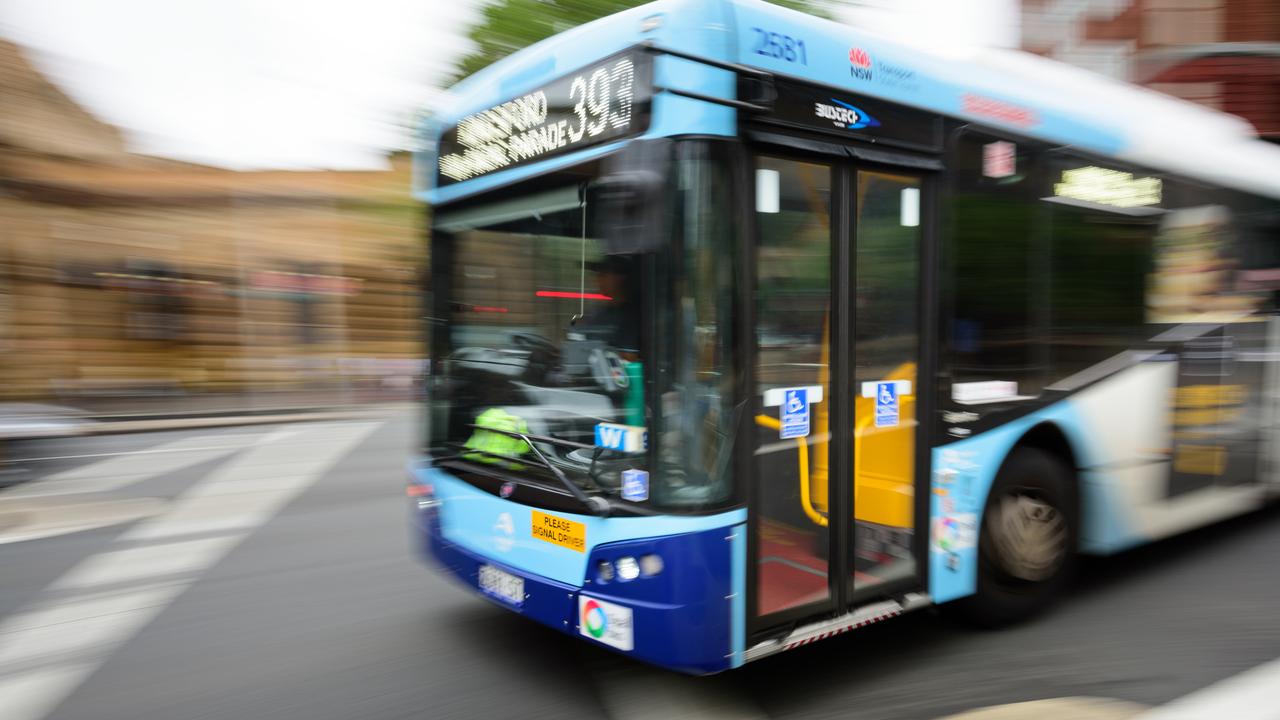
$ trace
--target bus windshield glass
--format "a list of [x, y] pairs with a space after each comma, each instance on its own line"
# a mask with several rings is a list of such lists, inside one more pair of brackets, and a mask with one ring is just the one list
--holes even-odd
[[432, 390], [431, 442], [433, 454], [504, 473], [544, 479], [566, 478], [587, 492], [618, 495], [623, 470], [643, 470], [646, 457], [644, 390], [639, 309], [641, 256], [607, 254], [593, 229], [594, 213], [577, 184], [437, 214], [434, 229], [434, 293], [447, 299], [436, 306], [435, 341], [437, 363]]

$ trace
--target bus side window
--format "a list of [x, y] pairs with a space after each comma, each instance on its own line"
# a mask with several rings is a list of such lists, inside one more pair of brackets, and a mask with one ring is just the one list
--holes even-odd
[[[1051, 382], [1058, 382], [1131, 348], [1141, 347], [1150, 335], [1145, 324], [1150, 305], [1148, 277], [1152, 270], [1153, 244], [1161, 215], [1153, 206], [1112, 207], [1101, 200], [1090, 206], [1042, 202], [1044, 224], [1048, 233], [1051, 299]], [[1123, 174], [1125, 169], [1096, 166], [1096, 161], [1067, 153], [1057, 154], [1047, 163], [1048, 176], [1045, 197], [1072, 192], [1070, 178], [1081, 169]], [[1137, 187], [1148, 175], [1134, 171], [1130, 184]], [[1127, 199], [1119, 204], [1156, 201], [1156, 195], [1148, 199]], [[1126, 192], [1124, 181], [1116, 181], [1116, 192]]]
[[1039, 233], [1034, 188], [1039, 157], [1031, 145], [963, 129], [952, 143], [950, 164], [954, 174], [949, 211], [953, 243], [950, 253], [952, 309], [947, 340], [951, 351], [953, 384], [981, 381], [1016, 382], [1015, 396], [1037, 396], [1045, 383], [1047, 364], [1044, 341], [1047, 335], [1047, 293], [1045, 248]]

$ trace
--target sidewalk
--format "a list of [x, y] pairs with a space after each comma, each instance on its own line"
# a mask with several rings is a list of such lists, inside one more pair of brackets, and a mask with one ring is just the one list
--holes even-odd
[[414, 393], [405, 389], [367, 388], [352, 387], [320, 390], [189, 395], [177, 394], [90, 396], [53, 398], [33, 403], [0, 403], [0, 440], [8, 439], [106, 434], [339, 419], [383, 413], [387, 407], [415, 402]]

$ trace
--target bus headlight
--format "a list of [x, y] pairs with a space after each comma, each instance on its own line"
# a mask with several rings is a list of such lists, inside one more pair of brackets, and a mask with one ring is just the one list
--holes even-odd
[[601, 583], [607, 583], [612, 581], [615, 577], [613, 565], [607, 560], [600, 560], [597, 565], [597, 581]]
[[643, 556], [639, 560], [639, 569], [641, 574], [646, 577], [651, 577], [657, 575], [663, 570], [664, 566], [662, 558], [656, 554], [648, 554]]
[[634, 557], [630, 556], [625, 556], [616, 560], [614, 564], [616, 569], [617, 575], [620, 581], [630, 581], [639, 577], [640, 571], [640, 565]]

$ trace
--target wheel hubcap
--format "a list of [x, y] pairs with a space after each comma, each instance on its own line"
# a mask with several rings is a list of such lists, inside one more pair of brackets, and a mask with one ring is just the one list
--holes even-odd
[[1068, 532], [1066, 518], [1055, 507], [1041, 499], [1016, 491], [1012, 491], [1002, 497], [989, 511], [987, 522], [995, 558], [1004, 572], [1017, 579], [1032, 582], [1044, 581], [1056, 573], [1066, 556]]

